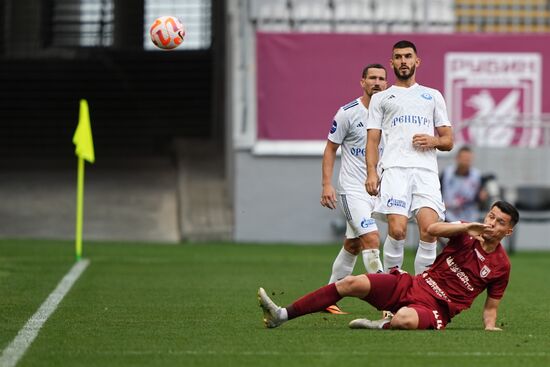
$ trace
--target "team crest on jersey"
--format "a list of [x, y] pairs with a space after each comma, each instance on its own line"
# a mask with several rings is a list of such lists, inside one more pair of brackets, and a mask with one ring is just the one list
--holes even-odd
[[333, 134], [337, 129], [337, 122], [335, 121], [333, 121], [332, 126], [330, 130], [330, 133]]
[[483, 278], [487, 277], [490, 272], [491, 272], [490, 268], [486, 265], [485, 265], [481, 268], [480, 272], [480, 276]]
[[431, 100], [433, 97], [428, 93], [423, 93], [422, 95], [421, 93], [421, 97], [427, 100]]

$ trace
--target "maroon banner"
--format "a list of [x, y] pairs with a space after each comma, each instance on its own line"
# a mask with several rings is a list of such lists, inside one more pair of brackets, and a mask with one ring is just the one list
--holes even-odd
[[[402, 39], [410, 40], [416, 44], [421, 63], [416, 78], [418, 83], [440, 90], [446, 98], [449, 115], [455, 127], [455, 135], [459, 140], [480, 145], [497, 146], [519, 145], [534, 146], [541, 144], [542, 135], [536, 128], [540, 113], [550, 113], [550, 73], [542, 72], [550, 60], [550, 35], [430, 35], [396, 34], [376, 35], [354, 34], [290, 34], [257, 33], [258, 140], [325, 140], [337, 109], [363, 93], [359, 84], [363, 67], [371, 63], [380, 63], [388, 68], [388, 79], [391, 86], [395, 78], [389, 64], [393, 44]], [[517, 127], [528, 124], [531, 128]]]

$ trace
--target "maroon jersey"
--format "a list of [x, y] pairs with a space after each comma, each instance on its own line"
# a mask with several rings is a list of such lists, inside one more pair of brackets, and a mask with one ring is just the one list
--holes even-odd
[[431, 268], [418, 276], [418, 282], [438, 299], [445, 301], [451, 317], [470, 307], [476, 297], [486, 289], [489, 297], [496, 299], [501, 299], [508, 283], [511, 265], [503, 246], [500, 243], [492, 253], [486, 253], [479, 242], [466, 232], [450, 238], [449, 242], [435, 261]]

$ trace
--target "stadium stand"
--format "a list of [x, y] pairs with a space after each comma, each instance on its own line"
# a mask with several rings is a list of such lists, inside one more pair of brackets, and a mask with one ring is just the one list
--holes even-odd
[[335, 24], [334, 28], [335, 32], [372, 32], [374, 29], [374, 14], [372, 5], [370, 0], [333, 0]]
[[334, 22], [333, 5], [332, 1], [326, 0], [292, 0], [290, 3], [292, 15], [295, 25], [294, 30], [301, 32], [328, 32], [333, 31]]
[[324, 32], [374, 32], [378, 33], [417, 32], [435, 33], [440, 32], [500, 32], [511, 33], [534, 32], [550, 32], [550, 4], [544, 0], [491, 0], [487, 1], [465, 0], [412, 0], [406, 1], [388, 0], [264, 0], [264, 1], [249, 1], [251, 18], [258, 29], [263, 31]]
[[290, 31], [291, 27], [290, 12], [287, 0], [266, 0], [262, 1], [254, 1], [248, 2], [249, 12], [251, 21], [258, 29], [262, 29], [266, 31]]
[[456, 30], [459, 32], [498, 32], [510, 33], [533, 32], [546, 32], [550, 31], [550, 14], [548, 1], [542, 0], [527, 0], [523, 1], [503, 0], [478, 1], [472, 0], [456, 0], [456, 9], [457, 25]]

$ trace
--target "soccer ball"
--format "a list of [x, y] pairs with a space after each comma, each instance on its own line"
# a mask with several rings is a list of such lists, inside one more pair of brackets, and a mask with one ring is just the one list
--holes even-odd
[[167, 50], [174, 49], [184, 42], [185, 30], [184, 26], [179, 19], [173, 16], [163, 16], [156, 19], [151, 26], [149, 32], [153, 44], [159, 48]]

